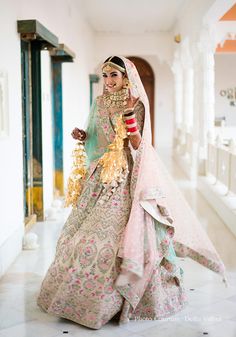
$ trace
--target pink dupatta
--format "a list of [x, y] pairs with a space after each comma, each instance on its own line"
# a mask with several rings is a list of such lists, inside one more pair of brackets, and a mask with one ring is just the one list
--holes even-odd
[[[117, 256], [122, 257], [121, 272], [116, 281], [116, 287], [127, 300], [134, 310], [142, 297], [148, 282], [152, 274], [156, 263], [161, 260], [156, 245], [156, 235], [153, 221], [154, 219], [167, 226], [172, 226], [175, 232], [174, 239], [174, 247], [178, 256], [188, 256], [205, 266], [220, 274], [224, 277], [224, 265], [207, 235], [186, 201], [182, 194], [176, 186], [153, 147], [151, 141], [150, 113], [148, 99], [135, 65], [129, 60], [123, 57], [120, 57], [125, 63], [128, 78], [132, 84], [131, 92], [134, 97], [139, 97], [145, 108], [145, 118], [141, 143], [136, 153], [131, 180], [131, 187], [132, 205], [129, 219], [124, 232], [123, 239]], [[167, 220], [159, 211], [157, 205], [166, 207], [173, 221], [171, 225]]]

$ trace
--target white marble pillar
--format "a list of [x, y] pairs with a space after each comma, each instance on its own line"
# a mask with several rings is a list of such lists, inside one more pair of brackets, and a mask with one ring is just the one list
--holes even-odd
[[173, 68], [175, 76], [175, 100], [176, 124], [181, 131], [178, 135], [176, 150], [174, 154], [177, 161], [186, 173], [190, 179], [195, 179], [195, 167], [197, 166], [193, 160], [194, 156], [196, 157], [192, 134], [193, 130], [194, 118], [194, 71], [192, 54], [189, 45], [189, 39], [187, 36], [178, 47], [178, 50], [175, 54], [175, 60]]
[[203, 54], [203, 113], [205, 120], [205, 129], [204, 137], [202, 141], [203, 145], [205, 145], [207, 136], [207, 132], [214, 133], [215, 108], [215, 64], [214, 55], [213, 51], [208, 51], [204, 53]]
[[194, 77], [193, 76], [193, 68], [191, 67], [186, 67], [184, 70], [184, 121], [185, 129], [188, 133], [192, 131], [193, 121], [193, 91], [194, 87], [193, 82]]
[[183, 128], [183, 71], [181, 62], [178, 51], [176, 51], [174, 57], [174, 61], [171, 69], [172, 69], [174, 76], [174, 99], [175, 105], [174, 114], [175, 112], [174, 121], [174, 133], [173, 146], [178, 150], [176, 151], [181, 151], [182, 144], [186, 141], [185, 140], [183, 136], [185, 134], [182, 132]]
[[205, 166], [207, 155], [207, 134], [211, 133], [214, 137], [215, 104], [215, 63], [214, 59], [215, 43], [214, 37], [209, 29], [205, 28], [200, 35], [200, 39], [198, 45], [198, 50], [199, 54], [198, 61], [201, 64], [198, 64], [198, 71], [202, 72], [199, 78], [199, 106], [200, 106], [199, 113], [199, 174], [205, 174]]
[[183, 71], [183, 124], [185, 131], [186, 132], [190, 132], [192, 131], [193, 121], [193, 104], [194, 82], [194, 78], [193, 63], [192, 56], [190, 50], [189, 43], [189, 39], [187, 38], [186, 37], [182, 44], [181, 49], [181, 59]]
[[175, 97], [175, 129], [179, 128], [182, 126], [183, 116], [183, 74], [182, 67], [181, 63], [176, 54], [175, 59], [173, 63], [172, 70], [174, 74], [174, 78], [175, 92], [174, 91]]

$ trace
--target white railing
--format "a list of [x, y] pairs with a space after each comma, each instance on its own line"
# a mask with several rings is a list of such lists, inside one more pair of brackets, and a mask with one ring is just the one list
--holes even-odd
[[197, 148], [198, 144], [194, 141], [193, 135], [190, 130], [186, 130], [185, 128], [177, 128], [175, 132], [174, 145], [174, 157], [176, 161], [191, 181], [196, 181], [197, 175]]
[[185, 153], [185, 133], [182, 129], [178, 128], [177, 128], [175, 132], [175, 143], [174, 145], [176, 150], [180, 155]]
[[189, 158], [192, 154], [192, 150], [193, 140], [192, 135], [190, 132], [186, 132], [183, 130], [179, 128], [177, 128], [176, 131], [175, 142], [177, 150], [180, 154], [189, 156]]
[[[226, 195], [234, 193], [236, 197], [236, 145], [235, 132], [233, 133], [236, 129], [232, 127], [227, 129], [225, 127], [223, 131], [218, 129], [216, 133], [216, 127], [214, 133], [218, 135], [213, 140], [212, 134], [208, 132], [208, 148], [206, 162], [206, 176], [210, 178], [209, 181], [213, 184], [221, 184], [224, 189]], [[194, 146], [195, 146], [192, 133], [190, 132], [186, 132], [178, 127], [175, 134], [175, 151], [178, 161], [186, 172], [190, 170], [193, 166], [193, 171], [197, 164], [194, 160], [197, 155], [197, 151]], [[227, 137], [227, 131], [228, 131], [230, 131]]]
[[231, 155], [230, 164], [230, 171], [229, 186], [230, 186], [229, 190], [234, 193], [236, 194], [236, 154], [232, 154], [234, 155]]
[[215, 140], [212, 140], [211, 137], [208, 137], [208, 153], [206, 165], [206, 170], [207, 176], [213, 177], [213, 184], [220, 183], [224, 185], [226, 189], [226, 195], [230, 193], [236, 194], [236, 145], [234, 139], [230, 139], [228, 142], [228, 146], [225, 145], [225, 138], [224, 143], [219, 135]]
[[190, 158], [192, 154], [193, 138], [191, 133], [190, 133], [186, 133], [186, 146], [185, 151]]

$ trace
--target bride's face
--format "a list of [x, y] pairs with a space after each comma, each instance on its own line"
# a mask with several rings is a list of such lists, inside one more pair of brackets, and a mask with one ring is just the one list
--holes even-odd
[[114, 68], [112, 68], [108, 71], [103, 70], [103, 76], [104, 84], [108, 92], [113, 93], [118, 91], [122, 89], [123, 88], [123, 84], [124, 74], [118, 70]]

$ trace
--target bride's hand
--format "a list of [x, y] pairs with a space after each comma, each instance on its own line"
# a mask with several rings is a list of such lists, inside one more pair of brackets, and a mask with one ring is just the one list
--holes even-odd
[[131, 95], [131, 92], [129, 88], [129, 96], [127, 100], [127, 103], [125, 107], [127, 109], [133, 109], [136, 103], [139, 99], [139, 97], [136, 98]]
[[77, 140], [84, 141], [86, 138], [86, 132], [84, 130], [76, 128], [74, 128], [71, 134], [72, 137]]

